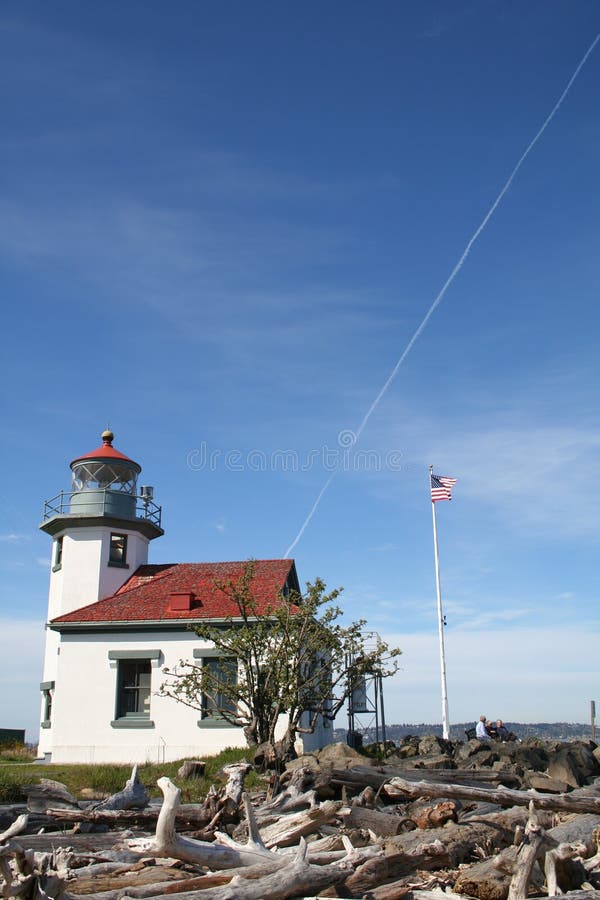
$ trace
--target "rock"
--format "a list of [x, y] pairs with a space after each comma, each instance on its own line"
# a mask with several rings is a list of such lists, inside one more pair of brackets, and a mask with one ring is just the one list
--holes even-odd
[[406, 735], [402, 740], [397, 750], [397, 756], [401, 759], [412, 757], [419, 755], [419, 744], [420, 740], [418, 736]]
[[286, 763], [286, 772], [293, 772], [297, 770], [306, 768], [310, 769], [315, 773], [321, 772], [321, 767], [318, 759], [312, 754], [305, 754]]
[[196, 778], [203, 776], [206, 769], [206, 762], [199, 760], [185, 760], [178, 770], [177, 774], [179, 779]]
[[435, 735], [426, 735], [419, 740], [418, 747], [418, 754], [421, 756], [433, 755], [438, 756], [441, 754], [452, 757], [454, 749], [452, 742], [439, 737]]
[[339, 742], [327, 745], [316, 753], [319, 765], [323, 768], [350, 768], [355, 765], [374, 765], [373, 761], [357, 752], [346, 744]]
[[459, 744], [455, 752], [455, 760], [465, 760], [469, 759], [482, 750], [486, 745], [486, 744], [475, 739]]
[[564, 793], [570, 790], [570, 786], [566, 783], [543, 773], [529, 772], [525, 780], [526, 786], [537, 791], [557, 794]]
[[597, 775], [600, 774], [600, 760], [595, 757], [594, 752], [595, 744], [591, 742], [576, 741], [569, 744], [569, 749], [572, 757], [579, 771], [580, 775], [584, 781]]
[[563, 748], [550, 758], [547, 770], [549, 776], [565, 783], [573, 788], [580, 787], [583, 783], [584, 779], [578, 769], [575, 758], [570, 749]]
[[472, 755], [465, 767], [467, 768], [491, 767], [494, 762], [498, 761], [498, 754], [489, 745], [478, 741], [479, 745], [478, 752]]

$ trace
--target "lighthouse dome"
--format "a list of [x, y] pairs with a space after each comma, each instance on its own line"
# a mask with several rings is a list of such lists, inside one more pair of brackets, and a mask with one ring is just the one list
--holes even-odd
[[141, 466], [113, 446], [114, 434], [108, 429], [102, 433], [102, 444], [95, 449], [73, 460], [70, 465], [72, 472], [72, 481], [71, 512], [93, 512], [92, 507], [101, 507], [103, 513], [135, 518], [135, 499], [137, 492], [137, 478], [141, 470]]

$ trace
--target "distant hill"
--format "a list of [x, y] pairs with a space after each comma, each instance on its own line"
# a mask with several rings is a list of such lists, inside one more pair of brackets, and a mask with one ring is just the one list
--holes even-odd
[[[522, 723], [505, 721], [506, 727], [520, 738], [536, 737], [546, 740], [564, 740], [591, 739], [591, 724], [559, 722], [551, 723]], [[386, 725], [386, 739], [398, 742], [407, 735], [414, 735], [419, 736], [427, 734], [442, 736], [442, 725], [426, 723], [404, 723], [400, 724]], [[475, 721], [463, 723], [452, 724], [450, 730], [450, 737], [455, 740], [465, 740], [465, 729], [474, 727]], [[365, 743], [375, 742], [375, 728], [369, 728], [364, 730], [359, 729]], [[334, 729], [334, 740], [346, 742], [346, 728]], [[596, 733], [596, 739], [600, 741], [600, 727]]]

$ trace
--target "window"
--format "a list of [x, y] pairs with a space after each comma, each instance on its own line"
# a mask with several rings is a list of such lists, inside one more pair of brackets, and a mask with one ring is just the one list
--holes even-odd
[[117, 713], [117, 719], [129, 717], [150, 718], [151, 665], [149, 660], [120, 660], [118, 668]]
[[202, 696], [201, 719], [198, 723], [201, 727], [229, 727], [234, 724], [223, 718], [223, 712], [235, 714], [237, 710], [237, 699], [228, 691], [223, 691], [221, 686], [225, 684], [229, 687], [237, 685], [238, 675], [238, 669], [237, 658], [219, 656], [217, 650], [202, 650], [194, 649], [194, 656], [208, 676], [209, 683], [205, 685], [205, 689]]
[[126, 567], [127, 563], [126, 559], [127, 555], [127, 535], [123, 534], [117, 534], [111, 533], [110, 538], [109, 561], [109, 565], [116, 566]]
[[159, 666], [162, 655], [160, 649], [148, 650], [108, 650], [108, 656], [111, 667], [116, 670], [116, 691], [115, 718], [111, 723], [113, 728], [154, 728], [154, 722], [150, 719], [152, 668]]
[[60, 569], [62, 565], [63, 545], [63, 535], [62, 537], [57, 538], [54, 544], [54, 557], [52, 569], [54, 572]]
[[211, 685], [202, 698], [202, 717], [220, 717], [223, 711], [235, 713], [237, 708], [237, 702], [229, 695], [223, 692], [222, 685], [230, 686], [237, 684], [237, 661], [232, 658], [221, 658], [217, 657], [204, 660], [202, 668], [208, 670], [211, 680]]
[[42, 717], [41, 728], [47, 728], [51, 727], [52, 702], [55, 685], [55, 681], [49, 681], [40, 683], [40, 689], [42, 693]]

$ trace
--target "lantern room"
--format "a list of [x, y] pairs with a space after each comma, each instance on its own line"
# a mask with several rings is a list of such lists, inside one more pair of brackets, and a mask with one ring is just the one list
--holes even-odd
[[141, 466], [113, 446], [114, 435], [109, 429], [102, 433], [102, 444], [94, 450], [73, 460], [70, 465], [72, 475], [70, 490], [61, 492], [55, 497], [45, 503], [42, 529], [53, 535], [66, 525], [65, 518], [70, 521], [70, 527], [77, 527], [89, 519], [106, 518], [132, 521], [150, 540], [163, 533], [161, 527], [161, 509], [153, 501], [153, 487], [144, 485], [138, 487], [138, 477], [141, 472]]
[[98, 515], [113, 515], [126, 518], [136, 518], [137, 478], [142, 469], [138, 464], [111, 446], [115, 435], [107, 429], [102, 435], [103, 444], [95, 450], [72, 461], [71, 465], [72, 475], [70, 509], [71, 513]]

